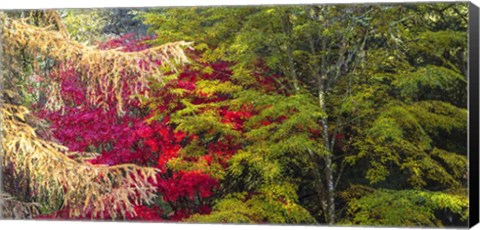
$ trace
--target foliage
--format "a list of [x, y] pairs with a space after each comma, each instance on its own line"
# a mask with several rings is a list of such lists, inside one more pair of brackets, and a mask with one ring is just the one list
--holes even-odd
[[141, 9], [134, 9], [116, 8], [118, 9], [100, 9], [65, 9], [59, 11], [65, 28], [68, 32], [68, 36], [73, 39], [82, 43], [86, 43], [90, 45], [97, 45], [98, 42], [107, 42], [109, 39], [118, 38], [128, 34], [134, 34], [137, 38], [146, 36], [146, 25], [143, 24], [141, 20], [136, 17], [138, 13], [144, 11]]
[[[4, 17], [4, 40], [23, 50], [5, 49], [11, 68], [5, 76], [16, 81], [8, 87], [7, 96], [19, 88], [21, 93], [20, 104], [32, 109], [40, 119], [29, 126], [39, 127], [36, 136], [27, 143], [42, 141], [69, 148], [57, 152], [79, 169], [85, 167], [110, 169], [127, 165], [155, 171], [143, 185], [151, 189], [147, 198], [134, 194], [128, 199], [131, 204], [125, 212], [109, 205], [110, 212], [102, 213], [82, 209], [83, 218], [120, 218], [137, 220], [242, 223], [269, 223], [452, 226], [465, 225], [467, 217], [467, 97], [466, 86], [467, 8], [465, 3], [414, 4], [261, 6], [255, 7], [201, 7], [154, 9], [141, 13], [134, 10], [155, 35], [139, 38], [138, 34], [127, 34], [90, 46], [68, 39], [68, 32], [94, 31], [81, 40], [101, 41], [107, 34], [98, 34], [103, 24], [89, 28], [62, 26], [54, 13], [38, 13], [35, 22]], [[26, 195], [20, 200], [28, 202], [59, 201], [55, 207], [40, 210], [43, 218], [66, 218], [77, 209], [62, 203], [75, 201], [79, 208], [86, 204], [85, 195], [98, 193], [79, 190], [47, 194], [43, 197]], [[135, 171], [123, 168], [118, 184], [136, 186]], [[44, 183], [51, 180], [32, 177], [13, 166], [19, 173], [16, 178]], [[97, 12], [108, 20], [118, 20], [119, 12]], [[29, 183], [19, 183], [15, 190], [25, 189]], [[73, 14], [65, 17], [64, 22], [74, 18]], [[133, 20], [130, 15], [120, 20]], [[183, 51], [191, 45], [195, 50]]]
[[460, 216], [460, 219], [464, 221], [468, 218], [468, 198], [464, 196], [438, 192], [431, 192], [411, 190], [377, 190], [372, 193], [357, 199], [350, 201], [348, 205], [348, 218], [343, 224], [367, 225], [372, 226], [403, 226], [407, 227], [418, 226], [436, 226], [441, 227], [447, 224], [451, 224], [452, 217], [449, 222], [448, 220], [439, 221], [438, 216], [447, 213]]
[[[366, 174], [366, 178], [373, 184], [387, 179], [394, 166], [403, 171], [407, 181], [400, 183], [398, 174], [395, 185], [404, 187], [406, 183], [416, 188], [428, 186], [426, 181], [452, 187], [459, 187], [465, 184], [465, 171], [467, 159], [465, 155], [446, 151], [432, 146], [433, 142], [431, 138], [441, 133], [441, 140], [454, 130], [466, 131], [466, 111], [438, 101], [424, 101], [413, 104], [408, 107], [394, 106], [388, 107], [373, 123], [371, 127], [367, 130], [365, 139], [356, 141], [355, 145], [359, 150], [359, 154], [348, 158], [352, 163], [365, 157], [369, 159], [370, 167]], [[457, 160], [453, 161], [443, 161], [443, 157], [450, 157]], [[450, 167], [454, 162], [463, 166], [457, 167]], [[427, 130], [433, 126], [439, 131]]]
[[216, 203], [211, 214], [207, 215], [195, 215], [187, 220], [192, 222], [213, 223], [257, 223], [280, 224], [290, 223], [291, 224], [298, 224], [315, 223], [315, 221], [306, 210], [294, 202], [286, 200], [281, 197], [272, 197], [266, 194], [255, 194], [251, 195], [234, 193]]
[[[231, 159], [223, 185], [225, 194], [255, 191], [278, 181], [302, 184], [296, 192], [303, 198], [297, 201], [321, 222], [333, 223], [336, 215], [342, 218], [342, 213], [334, 213], [335, 204], [342, 205], [341, 201], [333, 201], [338, 189], [346, 189], [350, 183], [372, 184], [377, 187], [402, 190], [413, 188], [440, 191], [465, 187], [466, 156], [466, 124], [465, 51], [466, 43], [465, 4], [413, 4], [404, 6], [380, 5], [261, 7], [225, 8], [217, 7], [153, 10], [143, 15], [145, 21], [158, 36], [155, 41], [160, 44], [166, 41], [184, 38], [195, 40], [197, 50], [203, 50], [200, 61], [225, 60], [231, 63], [232, 76], [226, 83], [210, 82], [207, 93], [218, 92], [227, 97], [230, 110], [248, 106], [251, 114], [242, 126], [241, 134], [229, 133], [243, 145]], [[183, 119], [175, 121], [192, 133], [204, 133], [211, 129], [220, 139], [229, 130], [217, 124], [220, 117], [204, 112], [224, 105], [218, 102], [197, 104], [184, 102]], [[257, 87], [263, 79], [270, 81], [270, 86]]]
[[67, 9], [60, 13], [62, 14], [62, 21], [67, 31], [70, 38], [81, 43], [85, 42], [91, 45], [99, 39], [102, 39], [102, 29], [106, 26], [108, 18], [104, 11], [99, 9], [83, 10], [75, 10]]
[[[68, 61], [73, 64], [75, 69], [82, 71], [81, 80], [87, 83], [88, 96], [92, 103], [97, 103], [98, 99], [114, 96], [118, 101], [117, 109], [122, 112], [122, 90], [126, 87], [130, 90], [137, 93], [146, 88], [147, 77], [153, 78], [158, 81], [162, 81], [165, 72], [177, 70], [175, 65], [189, 62], [182, 48], [187, 47], [191, 44], [183, 41], [167, 44], [138, 52], [120, 52], [116, 50], [99, 50], [93, 47], [86, 47], [78, 42], [67, 39], [59, 32], [33, 26], [3, 17], [4, 25], [2, 37], [5, 48], [4, 54], [13, 54], [15, 49], [21, 48], [35, 56], [38, 54], [59, 61]], [[51, 79], [47, 107], [53, 110], [60, 110], [63, 106], [63, 100], [59, 94], [59, 82]], [[138, 76], [127, 81], [124, 76], [127, 72]], [[138, 60], [150, 60], [154, 62], [138, 63]], [[106, 65], [110, 69], [104, 69]]]
[[[53, 142], [46, 141], [38, 138], [33, 128], [24, 122], [29, 111], [23, 107], [4, 104], [2, 108], [2, 124], [4, 139], [2, 143], [3, 155], [2, 165], [13, 183], [25, 184], [28, 189], [26, 195], [49, 209], [57, 209], [61, 206], [69, 208], [68, 217], [79, 217], [89, 213], [93, 216], [103, 217], [106, 213], [113, 218], [117, 218], [117, 213], [121, 213], [123, 217], [127, 213], [134, 213], [133, 206], [142, 202], [152, 203], [156, 189], [149, 180], [156, 180], [154, 168], [145, 168], [130, 164], [109, 167], [100, 165], [93, 165], [69, 158], [69, 155], [84, 155], [80, 153], [69, 153], [66, 147]], [[5, 187], [7, 192], [14, 188]]]
[[[156, 122], [144, 122], [149, 115], [140, 105], [139, 100], [131, 100], [124, 105], [128, 112], [120, 116], [113, 110], [105, 110], [101, 107], [92, 107], [86, 97], [87, 92], [85, 83], [79, 80], [79, 73], [68, 67], [67, 71], [54, 72], [52, 78], [58, 78], [62, 80], [61, 89], [61, 94], [66, 104], [63, 111], [50, 111], [41, 106], [36, 113], [51, 123], [50, 127], [53, 131], [53, 138], [68, 146], [70, 150], [99, 152], [100, 156], [90, 159], [89, 163], [109, 165], [132, 164], [155, 167], [163, 172], [155, 175], [157, 182], [150, 182], [157, 190], [159, 197], [155, 202], [167, 207], [175, 213], [165, 213], [161, 211], [145, 211], [139, 203], [135, 208], [143, 212], [136, 216], [126, 215], [127, 219], [133, 218], [147, 220], [159, 220], [170, 214], [169, 219], [180, 219], [189, 212], [190, 205], [186, 205], [183, 201], [184, 199], [195, 200], [211, 196], [211, 191], [216, 182], [201, 172], [169, 172], [165, 166], [167, 160], [175, 155], [180, 148], [179, 143], [182, 139], [182, 133], [175, 132], [166, 121]], [[146, 38], [138, 40], [129, 35], [124, 36], [98, 45], [103, 49], [119, 49], [125, 52], [139, 51], [150, 48], [141, 42]], [[111, 109], [117, 102], [116, 98], [108, 98], [102, 101]], [[122, 96], [125, 101], [135, 95], [133, 91], [124, 90]], [[56, 213], [53, 217], [62, 218], [68, 207]], [[199, 211], [203, 212], [209, 209], [204, 205], [198, 205]], [[137, 75], [130, 75], [125, 77], [133, 78]], [[157, 205], [152, 208], [162, 210]], [[94, 215], [88, 218], [96, 218]]]
[[[21, 185], [26, 198], [42, 204], [41, 211], [47, 213], [64, 208], [51, 216], [61, 218], [129, 218], [137, 216], [137, 209], [143, 211], [141, 203], [151, 204], [156, 196], [157, 169], [144, 167], [133, 164], [120, 164], [126, 161], [116, 162], [115, 166], [94, 165], [81, 159], [70, 159], [84, 154], [69, 153], [65, 147], [53, 142], [42, 140], [29, 125], [20, 123], [14, 119], [24, 120], [27, 113], [26, 108], [5, 104], [1, 114], [8, 120], [2, 120], [6, 131], [5, 137], [8, 141], [2, 142], [4, 160], [2, 161], [8, 180], [12, 182], [10, 187], [6, 187], [7, 191], [15, 191], [17, 182]], [[106, 81], [111, 80], [112, 85], [107, 83], [104, 87], [110, 88], [110, 92], [117, 90], [117, 97], [108, 97], [103, 100], [121, 108], [122, 90], [118, 91], [118, 84], [122, 84], [122, 88], [133, 86], [125, 83], [118, 83], [120, 72], [136, 74], [135, 70], [148, 72], [143, 65], [140, 69], [136, 61], [139, 56], [154, 58], [157, 54], [163, 57], [154, 65], [166, 70], [164, 65], [172, 65], [186, 59], [177, 45], [172, 44], [139, 52], [130, 49], [130, 53], [116, 51], [99, 51], [89, 47], [85, 47], [64, 37], [62, 33], [32, 26], [20, 21], [12, 20], [2, 14], [4, 25], [2, 36], [4, 55], [1, 59], [8, 60], [5, 56], [17, 54], [7, 44], [28, 48], [33, 56], [40, 54], [76, 64], [69, 69], [70, 75], [65, 76], [53, 73], [50, 80], [58, 80], [49, 83], [67, 84], [63, 86], [73, 103], [80, 100], [86, 110], [92, 110], [98, 114], [88, 114], [82, 118], [89, 120], [88, 116], [98, 115], [99, 110], [92, 109], [85, 100], [94, 96], [87, 90], [101, 90], [95, 79], [84, 77], [86, 73], [95, 73], [95, 77]], [[49, 99], [44, 106], [49, 109], [52, 104], [61, 106], [62, 98], [56, 97], [55, 93], [59, 96], [63, 93], [61, 89], [51, 89]], [[95, 70], [94, 63], [114, 64], [123, 60], [124, 66], [106, 72], [100, 69]], [[171, 63], [167, 58], [174, 57], [178, 59]], [[142, 79], [137, 75], [132, 84]], [[91, 64], [79, 65], [83, 61]], [[61, 74], [63, 64], [59, 64]], [[78, 148], [81, 152], [86, 149]], [[77, 85], [81, 89], [74, 89]], [[75, 177], [82, 174], [81, 178]], [[11, 73], [7, 71], [7, 77]]]

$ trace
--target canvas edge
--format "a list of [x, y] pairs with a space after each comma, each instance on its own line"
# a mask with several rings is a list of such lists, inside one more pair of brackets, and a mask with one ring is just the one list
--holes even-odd
[[479, 190], [479, 115], [479, 36], [479, 8], [473, 3], [469, 1], [469, 57], [468, 68], [469, 76], [468, 82], [469, 100], [468, 104], [469, 124], [469, 132], [468, 136], [469, 144], [469, 213], [469, 222], [468, 224], [470, 228], [477, 224], [479, 221], [479, 199], [480, 195]]

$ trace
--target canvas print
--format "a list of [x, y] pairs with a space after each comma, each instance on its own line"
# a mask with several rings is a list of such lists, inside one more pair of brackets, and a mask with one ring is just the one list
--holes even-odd
[[468, 177], [468, 41], [469, 7], [467, 2], [436, 3], [356, 4], [130, 8], [35, 10], [13, 10], [0, 12], [2, 93], [1, 122], [2, 127], [0, 217], [6, 219], [176, 222], [363, 226], [438, 227], [467, 227], [469, 218]]

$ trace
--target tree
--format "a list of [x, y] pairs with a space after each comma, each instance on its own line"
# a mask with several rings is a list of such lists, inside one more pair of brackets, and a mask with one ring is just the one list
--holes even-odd
[[[93, 171], [100, 168], [119, 181], [104, 191], [89, 190], [88, 186], [76, 185], [79, 196], [68, 188], [56, 196], [31, 196], [24, 181], [16, 190], [27, 191], [21, 202], [78, 197], [73, 208], [57, 202], [55, 207], [40, 212], [54, 218], [67, 218], [81, 210], [84, 217], [203, 222], [390, 225], [415, 226], [446, 226], [465, 225], [467, 217], [467, 140], [466, 75], [467, 7], [464, 3], [433, 4], [267, 6], [230, 8], [222, 7], [153, 9], [139, 15], [155, 35], [140, 39], [134, 34], [120, 36], [92, 47], [66, 38], [75, 28], [62, 26], [55, 14], [36, 12], [33, 20], [11, 20], [17, 14], [6, 18], [4, 40], [22, 49], [8, 49], [5, 57], [11, 67], [6, 77], [16, 80], [6, 92], [11, 104], [23, 104], [41, 118], [35, 120], [18, 106], [7, 121], [25, 128], [25, 121], [40, 129], [22, 138], [10, 138], [20, 144], [40, 142], [58, 146], [57, 153], [71, 167], [86, 168]], [[115, 199], [119, 208], [109, 207], [107, 212], [87, 209], [99, 197], [111, 197], [124, 192], [130, 195]], [[18, 173], [12, 180], [44, 182], [52, 174], [28, 174]], [[142, 186], [149, 191], [144, 194], [128, 193], [130, 187]], [[70, 178], [57, 176], [48, 185], [56, 187]], [[9, 158], [35, 167], [42, 162]], [[151, 173], [148, 178], [142, 175], [143, 169]], [[86, 155], [72, 151], [99, 153]], [[25, 156], [36, 155], [24, 150]], [[89, 178], [103, 177], [93, 173]], [[196, 50], [183, 51], [190, 46]], [[85, 198], [92, 193], [92, 201]], [[54, 23], [47, 29], [41, 27]]]
[[[181, 48], [188, 43], [176, 43], [139, 52], [100, 51], [90, 47], [86, 47], [65, 37], [61, 26], [58, 26], [59, 31], [33, 26], [2, 14], [2, 63], [9, 68], [1, 76], [7, 79], [17, 79], [18, 85], [8, 85], [4, 93], [7, 103], [2, 105], [2, 125], [5, 139], [2, 143], [2, 172], [5, 176], [5, 191], [17, 196], [21, 201], [41, 203], [43, 208], [56, 210], [60, 207], [68, 208], [67, 217], [77, 217], [91, 215], [91, 218], [109, 216], [116, 219], [119, 215], [124, 218], [135, 214], [134, 206], [142, 202], [151, 203], [155, 195], [156, 188], [151, 180], [155, 182], [157, 169], [128, 164], [111, 166], [91, 165], [81, 158], [92, 154], [69, 152], [63, 145], [41, 139], [28, 122], [33, 121], [27, 108], [18, 105], [22, 102], [15, 90], [18, 86], [24, 86], [25, 82], [18, 82], [24, 69], [27, 73], [40, 74], [35, 67], [29, 68], [19, 65], [22, 58], [16, 48], [20, 48], [24, 55], [31, 55], [34, 66], [39, 64], [34, 60], [42, 56], [47, 61], [51, 59], [58, 61], [71, 62], [78, 71], [83, 74], [80, 79], [87, 87], [89, 102], [93, 103], [99, 98], [96, 90], [107, 89], [116, 96], [117, 112], [122, 110], [122, 88], [118, 88], [121, 72], [137, 73], [137, 78], [132, 82], [121, 82], [133, 91], [142, 89], [143, 73], [155, 73], [161, 78], [160, 68], [174, 67], [176, 63], [187, 61]], [[50, 88], [48, 100], [45, 105], [46, 108], [56, 110], [63, 108], [60, 90], [54, 87], [63, 79], [50, 78], [49, 84], [55, 88]], [[138, 57], [151, 58], [162, 62], [148, 69], [140, 67], [134, 62]], [[56, 13], [47, 11], [39, 16], [49, 22], [49, 16]], [[114, 67], [106, 72], [107, 63]], [[111, 96], [104, 91], [104, 100]], [[80, 179], [76, 175], [83, 175]], [[27, 78], [26, 82], [32, 79]]]
[[[465, 146], [466, 115], [465, 110], [465, 68], [466, 26], [465, 22], [466, 6], [461, 4], [409, 5], [274, 7], [172, 9], [153, 11], [143, 16], [158, 35], [157, 42], [187, 37], [197, 41], [197, 49], [206, 49], [202, 57], [204, 61], [222, 59], [233, 63], [230, 91], [226, 91], [227, 83], [219, 88], [231, 97], [231, 108], [251, 104], [259, 112], [248, 119], [244, 138], [252, 142], [244, 142], [242, 150], [230, 160], [230, 179], [241, 185], [233, 186], [242, 191], [254, 191], [274, 181], [283, 181], [285, 176], [300, 179], [303, 189], [292, 188], [298, 194], [304, 194], [303, 203], [320, 222], [334, 223], [337, 216], [345, 215], [335, 208], [335, 204], [342, 205], [342, 201], [335, 201], [335, 188], [347, 189], [349, 184], [365, 184], [379, 188], [398, 184], [386, 178], [403, 179], [402, 185], [393, 189], [422, 189], [444, 191], [465, 187], [466, 160], [464, 151], [458, 146]], [[277, 83], [275, 92], [253, 90], [258, 75]], [[456, 144], [440, 143], [447, 133], [453, 134]], [[306, 173], [294, 167], [305, 167], [307, 158], [313, 164]], [[314, 200], [321, 206], [312, 205], [312, 190], [316, 191]], [[432, 49], [433, 43], [446, 50]], [[262, 122], [274, 123], [274, 125], [258, 125]], [[343, 175], [349, 175], [348, 179], [341, 180]], [[294, 156], [285, 161], [285, 155]], [[453, 95], [447, 98], [438, 95]], [[366, 172], [358, 169], [369, 168]]]

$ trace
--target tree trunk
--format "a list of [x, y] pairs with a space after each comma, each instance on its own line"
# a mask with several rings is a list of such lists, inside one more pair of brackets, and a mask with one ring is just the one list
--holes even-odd
[[[332, 161], [333, 149], [330, 145], [329, 137], [328, 132], [328, 122], [327, 118], [321, 119], [323, 130], [323, 136], [324, 146], [328, 153], [322, 156], [325, 166], [323, 172], [326, 189], [326, 193], [324, 194], [327, 206], [324, 214], [326, 222], [329, 224], [335, 224], [335, 213], [334, 182], [332, 165]], [[326, 112], [325, 97], [324, 77], [320, 77], [319, 96], [319, 105], [322, 111]]]
[[[320, 198], [322, 204], [324, 204], [324, 214], [325, 221], [329, 224], [335, 224], [335, 211], [334, 182], [332, 164], [333, 146], [330, 145], [328, 130], [328, 118], [322, 118], [321, 121], [323, 130], [322, 133], [324, 145], [325, 150], [327, 150], [327, 154], [323, 155], [322, 162], [324, 165], [322, 174], [324, 183], [321, 184], [324, 188], [323, 196]], [[325, 101], [326, 93], [326, 85], [327, 77], [320, 74], [321, 68], [318, 58], [316, 56], [317, 52], [315, 48], [315, 42], [313, 36], [310, 36], [309, 42], [311, 55], [312, 55], [313, 61], [311, 68], [311, 73], [314, 78], [317, 79], [318, 85], [318, 96], [319, 106], [321, 110], [325, 113], [327, 113]]]

